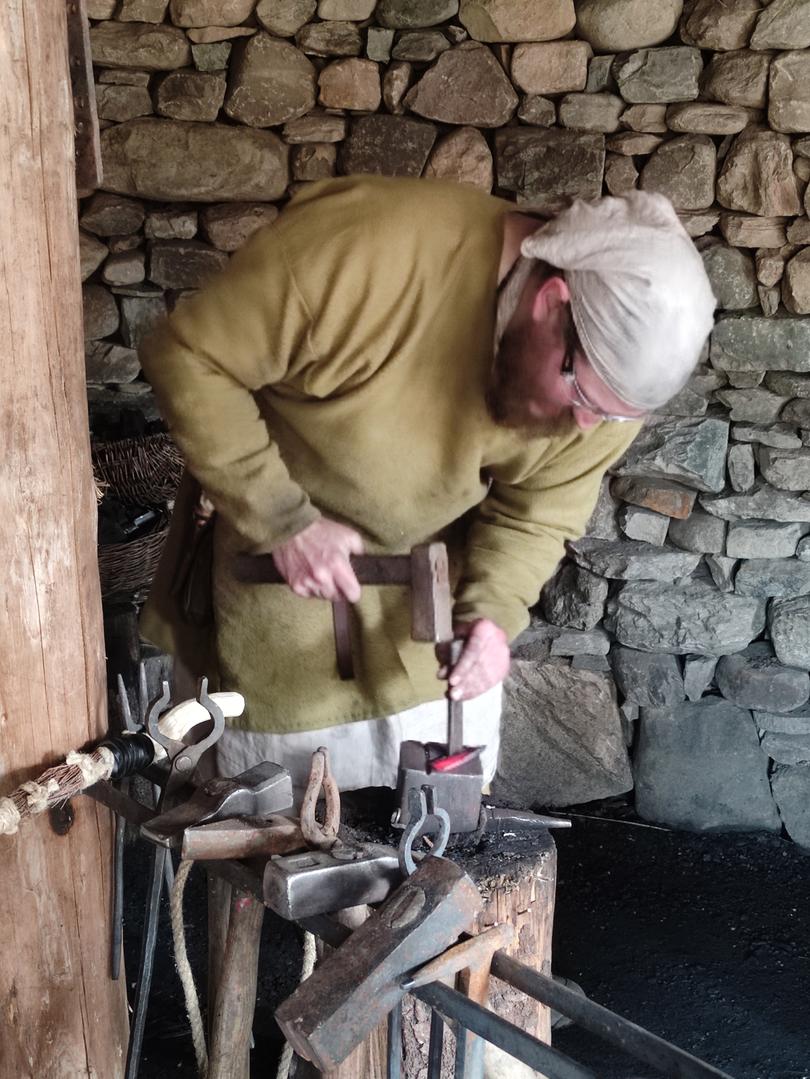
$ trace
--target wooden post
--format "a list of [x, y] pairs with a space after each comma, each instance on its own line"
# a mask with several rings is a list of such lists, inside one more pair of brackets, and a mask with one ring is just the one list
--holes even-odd
[[[5, 351], [0, 369], [0, 557], [3, 601], [0, 630], [0, 791], [4, 794], [106, 729], [103, 635], [96, 558], [96, 508], [90, 461], [84, 370], [72, 108], [67, 52], [66, 6], [63, 0], [6, 0], [0, 7], [0, 238], [0, 336]], [[0, 1078], [117, 1079], [123, 1074], [127, 1026], [124, 982], [108, 979], [111, 825], [110, 812], [81, 797], [61, 817], [61, 837], [46, 814], [26, 823], [16, 836], [0, 838]]]

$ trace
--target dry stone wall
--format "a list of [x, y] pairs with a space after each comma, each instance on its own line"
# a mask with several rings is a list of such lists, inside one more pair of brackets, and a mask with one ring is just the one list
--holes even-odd
[[638, 810], [650, 819], [696, 828], [785, 828], [798, 841], [810, 846], [810, 415], [810, 0], [376, 0], [88, 0], [104, 168], [103, 188], [82, 198], [80, 213], [89, 393], [95, 424], [157, 419], [152, 396], [139, 371], [136, 345], [153, 321], [207, 279], [302, 186], [328, 176], [355, 172], [445, 177], [505, 195], [526, 211], [553, 211], [570, 199], [640, 189], [667, 194], [701, 253], [719, 301], [716, 329], [691, 383], [647, 427], [605, 486], [587, 537], [575, 545], [543, 596], [530, 630], [518, 641], [507, 710], [500, 792], [531, 805], [599, 799], [635, 787]]

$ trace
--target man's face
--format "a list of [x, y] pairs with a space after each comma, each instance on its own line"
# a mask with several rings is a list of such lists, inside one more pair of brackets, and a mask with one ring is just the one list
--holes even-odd
[[614, 415], [642, 419], [643, 413], [621, 401], [599, 377], [587, 360], [577, 336], [570, 310], [570, 297], [565, 281], [559, 277], [550, 277], [539, 286], [530, 282], [503, 336], [495, 358], [487, 394], [487, 405], [491, 416], [498, 425], [523, 430], [530, 436], [554, 434], [576, 425], [583, 431]]

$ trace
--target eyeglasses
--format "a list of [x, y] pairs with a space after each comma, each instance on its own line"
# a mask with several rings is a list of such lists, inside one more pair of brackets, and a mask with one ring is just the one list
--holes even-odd
[[610, 413], [593, 403], [583, 391], [577, 379], [574, 366], [577, 353], [584, 353], [572, 316], [569, 309], [567, 316], [565, 334], [565, 351], [560, 373], [564, 380], [571, 389], [572, 393], [570, 404], [572, 408], [586, 410], [606, 422], [639, 422], [643, 417]]

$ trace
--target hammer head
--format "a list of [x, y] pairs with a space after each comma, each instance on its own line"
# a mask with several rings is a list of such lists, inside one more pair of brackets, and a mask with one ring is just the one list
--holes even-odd
[[233, 778], [217, 777], [208, 781], [186, 802], [154, 818], [141, 827], [141, 833], [146, 839], [166, 847], [180, 846], [185, 828], [207, 822], [237, 817], [263, 817], [292, 808], [293, 800], [291, 777], [286, 768], [271, 762], [263, 762]]

